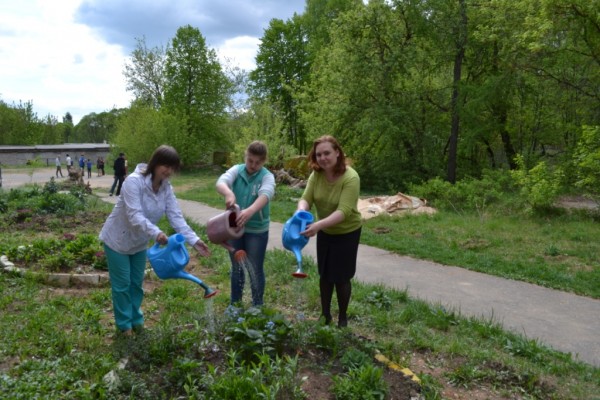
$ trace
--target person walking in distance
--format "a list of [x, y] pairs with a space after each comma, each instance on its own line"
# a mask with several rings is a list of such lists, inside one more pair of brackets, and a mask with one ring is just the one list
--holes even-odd
[[114, 173], [114, 180], [109, 195], [113, 196], [116, 187], [116, 196], [119, 196], [120, 194], [124, 179], [126, 174], [124, 153], [120, 153], [118, 158], [114, 161], [113, 165]]
[[308, 156], [308, 161], [312, 171], [308, 179], [306, 187], [297, 207], [300, 210], [309, 211], [314, 204], [316, 211], [316, 222], [310, 224], [302, 234], [307, 237], [316, 236], [317, 258], [322, 314], [325, 324], [330, 324], [332, 319], [331, 310], [331, 303], [334, 287], [336, 292], [339, 311], [338, 320], [338, 327], [346, 327], [348, 323], [347, 311], [350, 300], [352, 288], [351, 281], [355, 274], [358, 248], [361, 234], [362, 222], [357, 206], [360, 190], [360, 179], [358, 173], [345, 163], [345, 156], [338, 142], [334, 137], [326, 135], [315, 140]]
[[60, 177], [59, 176], [59, 172], [61, 178], [63, 177], [60, 158], [58, 155], [55, 160], [56, 170], [56, 178]]
[[230, 305], [234, 306], [242, 300], [243, 291], [245, 280], [245, 272], [243, 267], [234, 255], [236, 251], [242, 250], [246, 252], [249, 262], [243, 264], [247, 266], [250, 280], [253, 306], [262, 306], [265, 286], [264, 263], [266, 249], [268, 241], [270, 218], [270, 210], [269, 203], [274, 194], [275, 188], [274, 176], [264, 165], [267, 159], [267, 147], [263, 142], [253, 141], [247, 148], [245, 152], [245, 163], [234, 165], [219, 177], [216, 183], [216, 191], [225, 197], [225, 207], [229, 208], [238, 203], [241, 210], [236, 221], [237, 226], [244, 226], [244, 234], [238, 239], [229, 241], [235, 251], [230, 253], [231, 266], [231, 292]]
[[72, 158], [71, 158], [69, 154], [66, 154], [66, 160], [67, 172], [69, 173], [73, 164]]

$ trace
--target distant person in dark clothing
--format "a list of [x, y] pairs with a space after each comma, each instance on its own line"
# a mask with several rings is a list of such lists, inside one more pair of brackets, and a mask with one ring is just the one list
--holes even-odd
[[104, 171], [104, 161], [102, 157], [99, 157], [97, 160], [97, 176], [104, 176], [105, 172]]
[[81, 174], [82, 178], [84, 176], [85, 166], [85, 159], [84, 154], [81, 154], [81, 155], [78, 161]]
[[114, 162], [113, 166], [114, 172], [114, 181], [110, 191], [110, 196], [113, 196], [116, 186], [116, 196], [120, 195], [122, 185], [125, 178], [126, 173], [125, 164], [125, 157], [124, 153], [120, 153], [118, 158]]

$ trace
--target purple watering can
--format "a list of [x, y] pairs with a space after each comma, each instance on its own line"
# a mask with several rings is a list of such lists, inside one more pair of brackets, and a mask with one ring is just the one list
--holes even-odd
[[301, 251], [310, 239], [302, 235], [299, 233], [304, 231], [307, 225], [311, 224], [314, 220], [313, 216], [309, 211], [297, 210], [294, 214], [284, 225], [282, 235], [282, 243], [285, 249], [292, 251], [295, 254], [298, 266], [298, 269], [291, 275], [297, 278], [306, 278], [308, 275], [302, 271], [302, 258]]
[[178, 233], [170, 236], [166, 246], [161, 247], [159, 243], [155, 243], [152, 247], [147, 250], [147, 256], [154, 271], [160, 279], [185, 279], [190, 280], [200, 285], [205, 291], [204, 299], [209, 298], [217, 294], [219, 292], [210, 288], [201, 280], [195, 276], [184, 271], [185, 266], [189, 263], [189, 254], [185, 246], [185, 240], [184, 236]]
[[226, 248], [229, 252], [233, 252], [234, 248], [226, 241], [239, 238], [244, 234], [244, 230], [243, 226], [240, 230], [235, 222], [240, 211], [240, 207], [236, 204], [220, 214], [209, 219], [207, 223], [207, 234], [208, 238], [212, 243], [221, 245]]

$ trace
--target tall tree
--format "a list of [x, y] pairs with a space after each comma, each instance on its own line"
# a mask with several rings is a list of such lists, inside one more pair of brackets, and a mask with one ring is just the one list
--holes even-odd
[[460, 90], [462, 75], [462, 66], [466, 51], [468, 31], [467, 32], [468, 23], [466, 5], [465, 0], [458, 0], [459, 4], [459, 8], [455, 30], [455, 54], [453, 66], [452, 94], [451, 103], [451, 121], [449, 142], [448, 149], [448, 157], [447, 180], [451, 183], [456, 183], [456, 178], [458, 143], [460, 120], [459, 112]]
[[306, 151], [306, 136], [303, 128], [298, 119], [297, 100], [296, 95], [308, 79], [310, 68], [306, 46], [306, 33], [299, 16], [295, 16], [286, 22], [279, 19], [272, 19], [262, 38], [256, 58], [257, 68], [249, 74], [251, 82], [250, 91], [257, 99], [268, 99], [279, 111], [284, 122], [285, 136], [290, 144], [294, 146], [302, 153]]
[[67, 112], [63, 118], [64, 133], [63, 136], [64, 143], [69, 143], [72, 135], [74, 125], [73, 124], [73, 118], [69, 111]]
[[164, 98], [164, 104], [168, 112], [174, 115], [179, 115], [187, 121], [187, 133], [190, 146], [194, 147], [200, 155], [202, 149], [211, 150], [221, 146], [225, 139], [221, 132], [220, 128], [225, 121], [227, 108], [231, 105], [231, 99], [233, 84], [224, 73], [213, 49], [209, 49], [199, 29], [188, 25], [178, 29], [171, 46], [167, 50], [167, 55], [165, 67], [166, 86]]
[[130, 61], [126, 63], [123, 73], [126, 79], [127, 84], [126, 89], [133, 92], [136, 101], [141, 101], [157, 109], [162, 106], [166, 84], [165, 67], [166, 53], [163, 47], [157, 46], [151, 49], [146, 46], [145, 37], [136, 39], [136, 46], [131, 55]]

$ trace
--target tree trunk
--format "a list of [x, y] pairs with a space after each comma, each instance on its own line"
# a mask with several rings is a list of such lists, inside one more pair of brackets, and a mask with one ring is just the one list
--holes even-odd
[[460, 95], [459, 88], [462, 72], [462, 63], [464, 59], [467, 36], [467, 20], [465, 0], [459, 0], [459, 12], [460, 20], [458, 26], [457, 33], [456, 50], [457, 50], [454, 62], [453, 84], [451, 104], [451, 129], [449, 141], [449, 145], [447, 171], [447, 181], [453, 184], [456, 182], [457, 156], [459, 129], [460, 118], [459, 115], [458, 103]]

